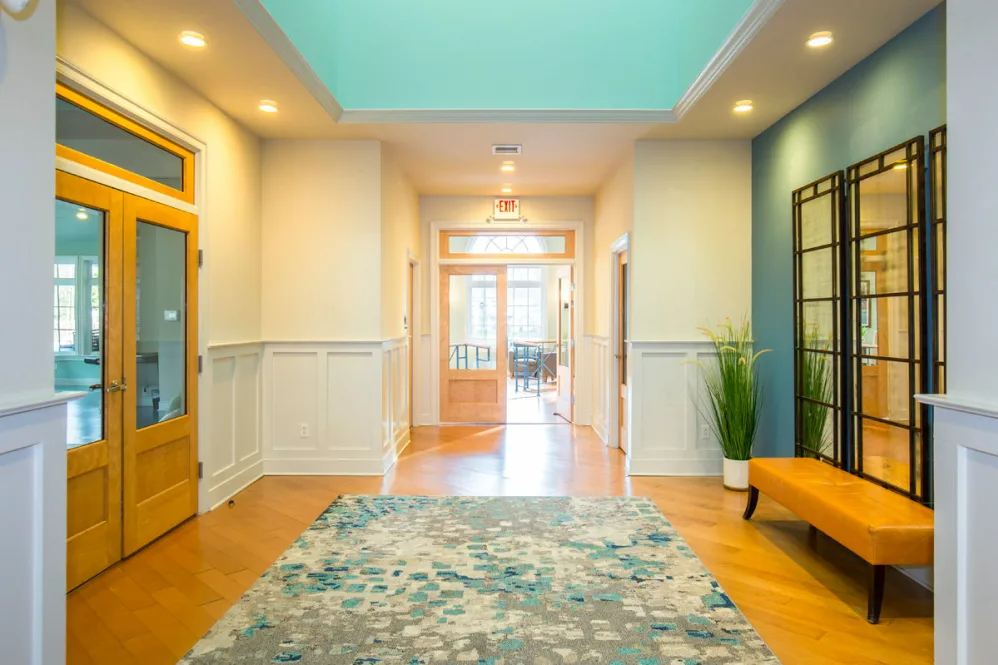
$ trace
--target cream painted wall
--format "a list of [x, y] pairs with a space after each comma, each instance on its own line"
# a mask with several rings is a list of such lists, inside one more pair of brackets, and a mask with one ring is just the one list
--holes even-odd
[[[202, 227], [201, 245], [205, 250], [206, 270], [201, 273], [207, 292], [206, 320], [202, 330], [208, 344], [260, 339], [261, 330], [261, 199], [260, 140], [230, 118], [173, 75], [159, 66], [115, 33], [76, 6], [60, 2], [57, 23], [57, 52], [59, 56], [127, 98], [181, 128], [207, 145], [207, 192], [199, 192], [199, 203], [208, 222]], [[51, 88], [51, 76], [47, 75], [44, 83]]]
[[[584, 255], [582, 259], [585, 281], [584, 302], [585, 330], [580, 334], [587, 334], [593, 330], [593, 315], [592, 310], [594, 282], [593, 276], [594, 202], [593, 197], [531, 197], [521, 199], [521, 211], [532, 222], [582, 222], [584, 226]], [[471, 222], [484, 221], [493, 211], [494, 197], [446, 196], [424, 196], [419, 198], [421, 227], [421, 245], [427, 257], [431, 254], [430, 249], [435, 241], [430, 235], [430, 224], [434, 222]], [[424, 279], [422, 286], [422, 312], [430, 312], [430, 290], [429, 279]], [[430, 334], [431, 327], [428, 316], [424, 316], [421, 328], [423, 334]]]
[[270, 341], [372, 341], [382, 339], [381, 313], [382, 195], [382, 145], [376, 141], [281, 140], [263, 143], [263, 339]]
[[393, 339], [405, 336], [404, 319], [408, 305], [409, 256], [420, 257], [419, 196], [398, 166], [390, 148], [383, 145], [381, 190], [382, 202], [381, 246], [382, 250], [381, 273], [382, 277], [381, 324], [383, 339]]
[[54, 257], [54, 101], [52, 91], [54, 44], [54, 0], [43, 0], [29, 20], [19, 22], [0, 11], [0, 153], [6, 158], [0, 159], [0, 201], [4, 201], [4, 213], [0, 218], [0, 267], [7, 287], [0, 290], [0, 310], [16, 317], [16, 324], [3, 326], [3, 347], [10, 351], [0, 356], [0, 403], [21, 395], [52, 393], [53, 360], [52, 354], [52, 268]]
[[713, 326], [730, 316], [734, 321], [751, 314], [751, 146], [749, 141], [640, 141], [635, 144], [634, 179], [634, 232], [632, 240], [632, 316], [631, 339], [642, 341], [674, 341], [702, 339], [697, 326]]
[[621, 161], [614, 169], [599, 190], [595, 199], [595, 230], [594, 269], [595, 267], [594, 322], [593, 334], [610, 337], [611, 283], [610, 279], [611, 261], [610, 246], [624, 234], [632, 231], [634, 218], [634, 151], [632, 147]]

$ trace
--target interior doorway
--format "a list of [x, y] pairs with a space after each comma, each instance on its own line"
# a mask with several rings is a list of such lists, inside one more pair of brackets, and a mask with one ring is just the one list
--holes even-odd
[[54, 390], [87, 390], [87, 397], [71, 404], [67, 428], [67, 587], [71, 589], [145, 545], [197, 512], [197, 456], [196, 423], [197, 385], [197, 216], [60, 171], [56, 175], [56, 256], [54, 270]]
[[[571, 424], [575, 418], [575, 341], [578, 327], [575, 285], [576, 278], [576, 230], [544, 229], [519, 230], [462, 228], [439, 231], [436, 259], [440, 273], [437, 291], [435, 331], [439, 373], [439, 423], [546, 424]], [[463, 408], [473, 412], [473, 417], [458, 417], [456, 403], [477, 404]], [[494, 383], [488, 373], [502, 370], [503, 384]], [[502, 407], [492, 405], [501, 399]]]
[[508, 265], [507, 328], [509, 336], [507, 347], [509, 377], [507, 393], [507, 424], [563, 424], [572, 422], [572, 386], [571, 359], [572, 333], [571, 284], [572, 266], [551, 264]]

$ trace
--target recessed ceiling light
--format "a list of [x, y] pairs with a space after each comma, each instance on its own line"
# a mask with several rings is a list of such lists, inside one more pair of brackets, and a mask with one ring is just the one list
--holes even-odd
[[79, 208], [77, 213], [76, 214], [76, 218], [82, 221], [84, 221], [88, 219], [88, 215], [86, 211], [82, 208]]
[[512, 192], [512, 187], [510, 186], [504, 186], [501, 191], [502, 193], [507, 194], [511, 194]]
[[206, 41], [204, 36], [200, 33], [192, 31], [184, 31], [180, 34], [179, 38], [182, 43], [193, 48], [202, 48], [206, 46]]
[[515, 164], [511, 161], [504, 161], [499, 169], [504, 172], [511, 172], [515, 171]]
[[278, 112], [279, 108], [276, 102], [272, 100], [261, 100], [258, 107], [260, 111], [267, 113], [274, 113]]
[[741, 100], [736, 103], [733, 110], [737, 113], [745, 113], [750, 111], [754, 108], [752, 100]]
[[820, 31], [812, 34], [806, 42], [807, 46], [814, 48], [820, 48], [831, 44], [833, 40], [832, 33], [828, 31]]

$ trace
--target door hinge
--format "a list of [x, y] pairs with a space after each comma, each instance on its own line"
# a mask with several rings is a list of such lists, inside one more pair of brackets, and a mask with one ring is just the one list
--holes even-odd
[[203, 253], [203, 249], [199, 249], [198, 252], [198, 266], [199, 268], [203, 267], [204, 257]]
[[198, 374], [201, 374], [203, 371], [203, 356], [198, 354], [197, 367]]
[[198, 462], [198, 480], [203, 479], [203, 462]]
[[575, 404], [575, 397], [574, 395], [570, 397], [570, 404], [574, 406]]

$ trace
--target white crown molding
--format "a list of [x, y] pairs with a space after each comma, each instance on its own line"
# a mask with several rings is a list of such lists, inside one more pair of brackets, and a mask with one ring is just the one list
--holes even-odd
[[332, 93], [319, 77], [259, 0], [233, 0], [234, 3], [291, 71], [335, 121], [339, 121], [343, 113], [342, 108]]
[[616, 123], [659, 124], [676, 122], [676, 118], [671, 110], [651, 110], [629, 109], [621, 110], [521, 109], [398, 109], [372, 110], [344, 110], [339, 122], [350, 124], [450, 123]]
[[699, 101], [775, 13], [783, 3], [783, 0], [756, 0], [732, 31], [726, 40], [672, 109], [677, 122]]

